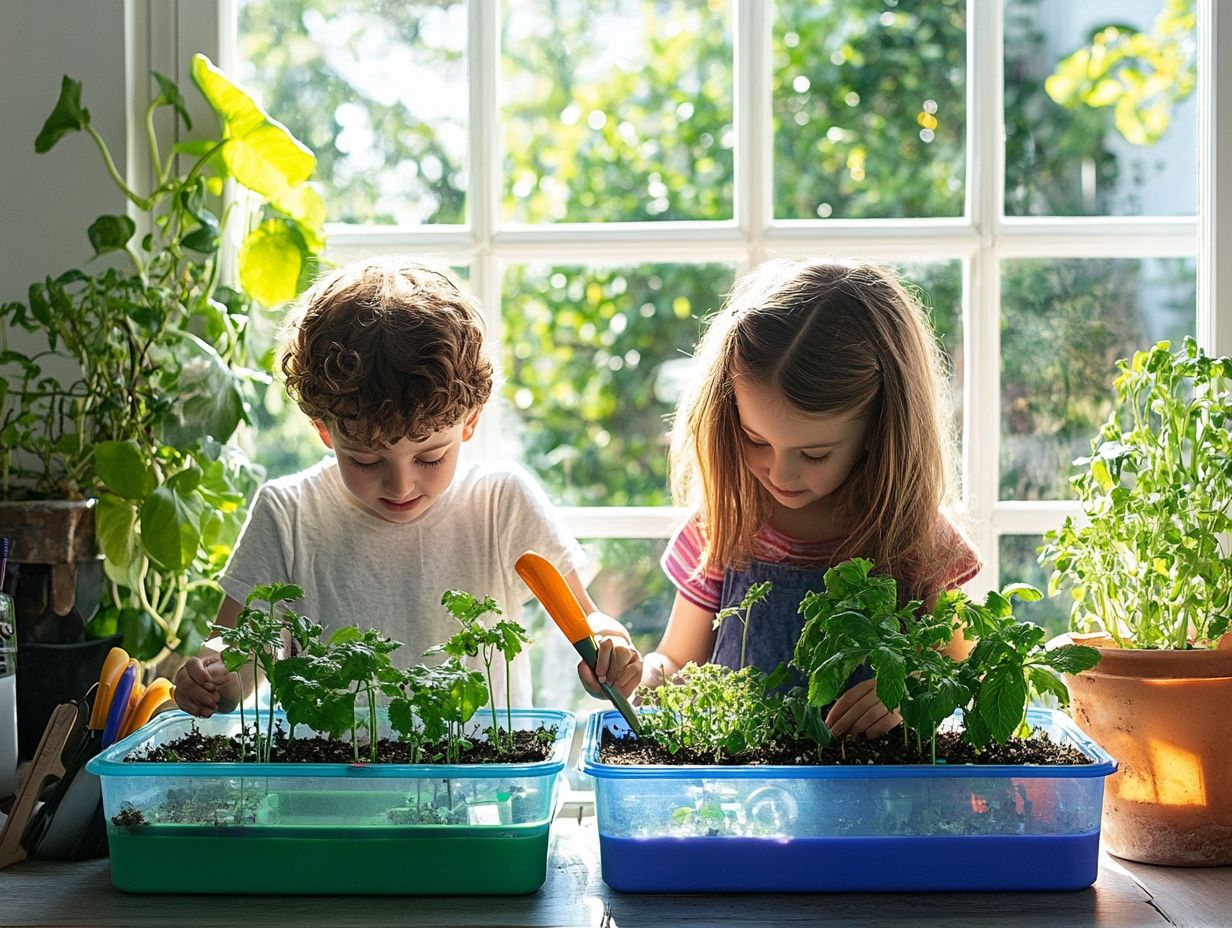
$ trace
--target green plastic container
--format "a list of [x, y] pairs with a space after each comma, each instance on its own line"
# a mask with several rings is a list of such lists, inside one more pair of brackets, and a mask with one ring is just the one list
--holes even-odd
[[206, 735], [239, 732], [239, 714], [221, 714], [204, 721], [179, 712], [168, 713], [89, 761], [87, 770], [100, 776], [111, 853], [113, 883], [123, 891], [146, 893], [365, 894], [524, 894], [536, 891], [545, 880], [551, 821], [574, 726], [574, 715], [564, 711], [514, 709], [514, 729], [557, 728], [551, 758], [532, 764], [441, 765], [437, 764], [296, 764], [129, 762], [123, 758], [145, 747], [167, 744], [196, 727]]

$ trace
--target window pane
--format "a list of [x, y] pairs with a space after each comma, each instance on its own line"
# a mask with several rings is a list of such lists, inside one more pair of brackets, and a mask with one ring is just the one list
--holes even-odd
[[647, 2], [643, 0], [565, 0], [550, 5], [530, 0], [509, 0], [502, 10], [501, 118], [504, 147], [503, 217], [519, 223], [726, 219], [733, 217], [732, 170], [733, 68], [730, 5], [726, 0], [712, 0], [708, 4]]
[[[1082, 3], [1045, 3], [1038, 0], [1007, 0], [1005, 10], [1006, 215], [1194, 215], [1196, 206], [1196, 105], [1192, 92], [1196, 74], [1196, 48], [1193, 7], [1159, 0], [1094, 0]], [[1096, 52], [1084, 59], [1086, 47]]]
[[[635, 645], [643, 655], [658, 645], [674, 600], [675, 589], [659, 566], [659, 560], [666, 545], [666, 539], [605, 539], [586, 541], [583, 545], [597, 574], [588, 584], [588, 591], [601, 611], [622, 621], [630, 631]], [[590, 697], [582, 687], [576, 673], [578, 654], [537, 603], [531, 603], [526, 612], [529, 633], [534, 645], [530, 648], [536, 705], [559, 707], [582, 713], [610, 708], [609, 704]]]
[[729, 265], [661, 265], [605, 268], [535, 265], [512, 266], [505, 273], [503, 299], [505, 398], [518, 422], [517, 435], [522, 460], [538, 475], [556, 501], [570, 505], [667, 505], [667, 416], [675, 409], [681, 378], [700, 330], [700, 319], [715, 309], [732, 284], [735, 269]]
[[1089, 260], [1044, 259], [1006, 262], [1002, 284], [1003, 314], [1001, 329], [1001, 499], [1070, 499], [1068, 483], [1072, 460], [1089, 452], [1092, 438], [1111, 410], [1116, 361], [1166, 338], [1178, 345], [1184, 336], [1195, 334], [1196, 274], [1193, 259]]
[[852, 0], [842, 3], [818, 3], [813, 0], [780, 1], [773, 30], [774, 212], [777, 219], [951, 217], [963, 214], [966, 51], [966, 0], [903, 4], [881, 0]]
[[383, 224], [459, 223], [465, 215], [468, 93], [466, 83], [466, 0], [445, 0], [390, 3], [383, 0], [240, 0], [238, 77], [277, 118], [314, 151], [319, 161], [315, 179], [321, 184], [329, 221]]
[[1014, 601], [1014, 614], [1017, 619], [1033, 622], [1047, 629], [1049, 638], [1069, 630], [1069, 606], [1072, 601], [1068, 593], [1063, 592], [1050, 599], [1047, 595], [1049, 571], [1038, 564], [1036, 551], [1043, 543], [1042, 537], [1037, 535], [1002, 535], [999, 539], [999, 589], [1011, 583], [1027, 583], [1039, 589], [1045, 596], [1035, 603], [1025, 603], [1020, 600]]

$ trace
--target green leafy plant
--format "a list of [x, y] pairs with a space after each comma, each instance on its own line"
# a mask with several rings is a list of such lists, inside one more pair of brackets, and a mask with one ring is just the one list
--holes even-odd
[[[302, 588], [291, 584], [272, 584], [255, 587], [246, 599], [245, 606], [238, 615], [234, 627], [216, 626], [220, 637], [227, 646], [220, 657], [228, 671], [236, 672], [251, 664], [254, 680], [259, 679], [259, 672], [264, 672], [267, 678], [272, 680], [278, 651], [282, 643], [282, 631], [295, 621], [303, 621], [297, 616], [290, 621], [275, 617], [275, 609], [279, 603], [301, 599], [304, 594]], [[272, 698], [267, 714], [266, 735], [262, 737], [258, 718], [255, 739], [257, 759], [268, 763], [273, 742], [274, 707]], [[242, 759], [247, 750], [243, 746], [247, 734], [242, 701], [240, 702]], [[268, 607], [265, 611], [252, 607], [255, 602], [266, 602]]]
[[[921, 602], [913, 601], [898, 607], [896, 580], [872, 574], [873, 562], [857, 557], [827, 570], [824, 591], [806, 594], [800, 608], [806, 619], [792, 661], [808, 680], [807, 701], [814, 706], [824, 706], [836, 699], [849, 676], [863, 663], [874, 671], [878, 699], [888, 708], [901, 710], [904, 740], [914, 733], [917, 743], [930, 742], [935, 760], [937, 729], [957, 708], [965, 708], [963, 737], [978, 750], [990, 741], [1003, 742], [1016, 733], [1025, 734], [1025, 715], [1032, 686], [1067, 701], [1067, 690], [1054, 672], [1078, 673], [1099, 661], [1096, 649], [1073, 645], [1050, 651], [1043, 650], [1044, 629], [1034, 624], [1013, 619], [1012, 599], [1036, 600], [1041, 596], [1036, 589], [1019, 583], [989, 594], [981, 606], [956, 589], [940, 595], [932, 613], [921, 613]], [[980, 639], [966, 661], [956, 661], [939, 651], [964, 624]]]
[[[109, 265], [93, 272], [73, 269], [30, 286], [27, 302], [0, 306], [0, 492], [6, 498], [98, 498], [96, 529], [104, 556], [110, 602], [94, 631], [123, 631], [129, 653], [151, 664], [171, 651], [194, 653], [222, 595], [214, 580], [230, 554], [258, 476], [229, 439], [249, 414], [246, 395], [253, 381], [262, 378], [251, 342], [257, 306], [272, 307], [296, 296], [311, 277], [323, 243], [324, 203], [307, 182], [315, 167], [314, 155], [202, 55], [193, 58], [192, 80], [219, 120], [215, 135], [161, 149], [154, 116], [168, 110], [187, 132], [194, 127], [177, 84], [155, 72], [158, 93], [145, 110], [144, 127], [154, 176], [148, 189], [138, 190], [122, 176], [82, 100], [82, 83], [64, 76], [58, 101], [35, 141], [36, 152], [46, 153], [67, 136], [81, 132], [92, 141], [129, 211], [97, 217], [87, 231], [94, 255]], [[45, 341], [47, 348], [29, 355], [9, 348], [9, 332], [19, 329]], [[242, 241], [234, 269], [225, 264], [221, 244], [235, 226]], [[229, 181], [240, 194], [223, 205], [222, 188]], [[239, 290], [222, 284], [237, 279]]]
[[[216, 627], [227, 647], [222, 654], [225, 666], [233, 672], [249, 665], [270, 680], [271, 698], [263, 736], [258, 718], [254, 740], [257, 760], [269, 762], [274, 741], [275, 706], [282, 706], [293, 741], [298, 724], [335, 738], [349, 735], [354, 760], [360, 760], [359, 728], [368, 728], [368, 761], [378, 760], [378, 707], [382, 697], [388, 697], [389, 726], [409, 747], [413, 764], [426, 760], [456, 764], [472, 743], [466, 736], [466, 725], [490, 699], [491, 665], [498, 651], [510, 662], [528, 640], [521, 626], [505, 619], [488, 629], [479, 623], [480, 616], [501, 611], [490, 596], [482, 600], [461, 591], [448, 591], [443, 600], [463, 625], [462, 632], [427, 653], [451, 655], [438, 666], [415, 665], [403, 671], [393, 665], [390, 655], [402, 645], [372, 630], [345, 625], [323, 639], [320, 625], [284, 606], [278, 615], [278, 606], [302, 598], [304, 590], [292, 584], [269, 584], [253, 589], [233, 628]], [[513, 748], [511, 709], [507, 712], [507, 744], [502, 744], [493, 703], [490, 741], [499, 752]], [[460, 661], [463, 656], [480, 656], [487, 674], [466, 668]], [[241, 757], [248, 752], [245, 745], [247, 729], [241, 705]], [[554, 733], [540, 732], [541, 744], [548, 745]], [[279, 658], [279, 649], [289, 643], [292, 654]], [[359, 719], [362, 698], [367, 720]], [[257, 602], [266, 602], [268, 609], [253, 608]], [[442, 746], [429, 755], [428, 746]]]
[[[366, 698], [370, 761], [377, 758], [377, 696], [382, 687], [401, 680], [401, 673], [394, 668], [388, 655], [401, 646], [372, 629], [363, 631], [353, 626], [343, 626], [322, 642], [320, 625], [286, 607], [276, 616], [277, 605], [302, 598], [303, 588], [288, 583], [257, 586], [248, 596], [233, 628], [215, 626], [227, 647], [222, 654], [224, 665], [233, 672], [251, 664], [254, 680], [262, 673], [270, 683], [271, 697], [266, 716], [266, 733], [262, 736], [259, 717], [256, 724], [255, 745], [257, 761], [269, 762], [273, 745], [275, 706], [280, 705], [285, 711], [292, 741], [297, 724], [304, 724], [336, 738], [349, 731], [354, 759], [359, 758], [357, 704], [360, 694]], [[241, 702], [241, 759], [247, 729]], [[279, 651], [286, 642], [298, 653], [279, 659]], [[252, 607], [255, 602], [267, 602], [266, 611]]]
[[[1043, 628], [1013, 618], [1013, 599], [1038, 600], [1039, 591], [1020, 583], [989, 593], [983, 605], [972, 601], [959, 589], [941, 593], [932, 611], [923, 610], [920, 601], [899, 604], [895, 579], [872, 574], [873, 562], [858, 557], [827, 570], [822, 591], [808, 593], [799, 606], [805, 621], [791, 661], [767, 675], [752, 667], [687, 664], [669, 684], [641, 690], [643, 701], [655, 707], [642, 715], [643, 735], [674, 755], [683, 751], [720, 758], [749, 753], [778, 739], [815, 744], [818, 754], [833, 740], [823, 715], [862, 664], [874, 670], [877, 697], [887, 708], [900, 710], [905, 747], [913, 734], [918, 749], [928, 742], [935, 762], [938, 729], [959, 708], [965, 709], [963, 737], [978, 751], [990, 743], [1031, 734], [1024, 720], [1032, 694], [1052, 694], [1064, 705], [1069, 695], [1058, 673], [1077, 673], [1094, 665], [1100, 658], [1096, 649], [1072, 644], [1045, 651]], [[980, 639], [966, 660], [957, 662], [940, 651], [963, 626]], [[724, 619], [735, 616], [747, 624], [748, 607], [765, 599], [769, 585], [759, 584]], [[805, 685], [782, 692], [794, 669], [803, 675]]]
[[1166, 649], [1215, 647], [1228, 630], [1232, 607], [1232, 560], [1224, 540], [1232, 527], [1232, 358], [1209, 356], [1189, 337], [1175, 354], [1166, 340], [1117, 364], [1115, 409], [1092, 441], [1092, 455], [1074, 461], [1079, 470], [1069, 479], [1083, 509], [1083, 519], [1067, 518], [1060, 529], [1046, 534], [1039, 561], [1052, 567], [1049, 593], [1068, 588], [1072, 592], [1071, 625], [1078, 630], [1104, 629], [1119, 647]]
[[[506, 690], [505, 697], [507, 720], [506, 732], [509, 750], [513, 747], [512, 711], [510, 704], [510, 663], [529, 641], [524, 629], [518, 623], [502, 619], [487, 627], [480, 621], [485, 614], [501, 615], [501, 609], [490, 596], [480, 600], [471, 594], [457, 590], [449, 590], [442, 596], [442, 604], [461, 625], [461, 630], [444, 643], [428, 650], [427, 655], [445, 653], [455, 658], [478, 656], [484, 664], [488, 691], [492, 692], [492, 663], [498, 651], [504, 659]], [[493, 700], [491, 705], [493, 741], [500, 744], [495, 705]]]
[[781, 668], [769, 677], [751, 665], [737, 670], [715, 664], [698, 664], [690, 662], [679, 670], [672, 681], [655, 688], [642, 688], [642, 701], [654, 705], [653, 711], [641, 713], [642, 737], [655, 742], [674, 755], [683, 750], [696, 754], [711, 754], [718, 760], [725, 755], [737, 755], [768, 741], [777, 730], [782, 700], [773, 692], [786, 676], [786, 668]]
[[[455, 764], [471, 743], [465, 736], [465, 725], [489, 699], [489, 688], [485, 685], [482, 673], [465, 668], [457, 657], [450, 657], [440, 665], [433, 667], [418, 665], [412, 668], [395, 684], [394, 697], [390, 703], [389, 714], [391, 727], [412, 747], [412, 762], [420, 762], [423, 745], [440, 742], [444, 744], [444, 752], [431, 759]], [[498, 735], [493, 727], [493, 739]]]

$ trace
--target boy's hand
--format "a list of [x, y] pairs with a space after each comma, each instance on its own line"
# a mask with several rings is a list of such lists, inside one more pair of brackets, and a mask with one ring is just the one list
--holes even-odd
[[902, 719], [898, 710], [891, 711], [881, 703], [876, 694], [876, 680], [871, 678], [856, 684], [839, 696], [827, 715], [825, 722], [834, 736], [863, 733], [867, 739], [877, 738], [901, 724]]
[[642, 657], [625, 636], [598, 634], [596, 638], [598, 645], [595, 673], [591, 671], [584, 661], [579, 662], [578, 669], [579, 676], [584, 686], [591, 695], [601, 699], [606, 698], [599, 684], [606, 683], [627, 697], [631, 695], [642, 680]]
[[237, 674], [227, 671], [218, 654], [208, 654], [203, 657], [190, 657], [176, 673], [174, 681], [175, 689], [174, 699], [179, 708], [192, 715], [207, 719], [217, 711], [230, 712], [238, 705], [240, 697], [240, 682]]

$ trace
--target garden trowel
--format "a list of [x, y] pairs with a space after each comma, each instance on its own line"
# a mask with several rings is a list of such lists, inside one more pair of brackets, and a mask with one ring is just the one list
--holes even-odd
[[[551, 562], [535, 552], [527, 551], [516, 561], [515, 568], [539, 601], [589, 667], [595, 670], [598, 646], [581, 606], [562, 575]], [[600, 684], [604, 693], [619, 711], [635, 735], [641, 732], [636, 712], [620, 692], [607, 684]]]

